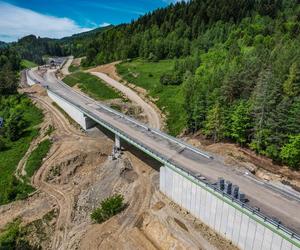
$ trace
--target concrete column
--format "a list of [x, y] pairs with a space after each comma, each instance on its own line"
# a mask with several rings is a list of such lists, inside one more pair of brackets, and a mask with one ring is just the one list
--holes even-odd
[[121, 149], [120, 138], [116, 133], [115, 135], [115, 148], [117, 149]]

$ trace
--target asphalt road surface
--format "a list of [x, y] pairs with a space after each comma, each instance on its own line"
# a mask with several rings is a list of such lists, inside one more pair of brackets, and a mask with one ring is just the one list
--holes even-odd
[[101, 107], [98, 102], [92, 100], [64, 85], [57, 80], [53, 71], [48, 70], [43, 79], [34, 72], [30, 70], [29, 75], [44, 85], [48, 85], [50, 89], [93, 114], [93, 116], [103, 120], [122, 131], [131, 137], [137, 142], [141, 142], [154, 152], [158, 152], [174, 164], [182, 167], [195, 173], [200, 173], [212, 180], [217, 180], [219, 176], [239, 186], [241, 191], [245, 193], [247, 197], [250, 201], [251, 205], [260, 207], [261, 211], [270, 217], [276, 217], [285, 225], [300, 234], [300, 202], [297, 200], [262, 184], [244, 176], [242, 172], [232, 167], [224, 165], [222, 160], [217, 157], [210, 159], [204, 157], [192, 151], [187, 148], [183, 148], [169, 140], [165, 139], [154, 133], [126, 120], [120, 116], [111, 113]]

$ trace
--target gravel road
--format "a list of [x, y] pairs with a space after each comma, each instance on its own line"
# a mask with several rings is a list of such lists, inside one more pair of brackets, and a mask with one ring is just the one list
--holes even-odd
[[138, 94], [128, 87], [117, 81], [113, 79], [107, 75], [103, 73], [97, 72], [92, 72], [90, 73], [98, 77], [114, 88], [121, 92], [130, 100], [140, 106], [146, 115], [150, 127], [159, 129], [161, 125], [160, 117], [159, 115], [154, 108], [139, 96]]

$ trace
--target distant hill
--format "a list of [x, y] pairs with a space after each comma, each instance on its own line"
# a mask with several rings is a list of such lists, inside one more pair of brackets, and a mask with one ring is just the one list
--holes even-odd
[[20, 58], [31, 61], [37, 64], [43, 64], [43, 56], [62, 56], [74, 54], [76, 56], [83, 55], [86, 50], [86, 46], [85, 45], [94, 40], [97, 36], [113, 27], [111, 24], [110, 26], [102, 27], [97, 28], [90, 31], [84, 32], [60, 39], [45, 38], [37, 37], [34, 35], [29, 35], [22, 38], [17, 41], [18, 42], [7, 43], [0, 41], [0, 49], [4, 49], [9, 47], [12, 50], [16, 51]]
[[68, 37], [65, 37], [59, 40], [62, 42], [68, 42], [73, 41], [77, 39], [89, 37], [98, 35], [99, 34], [114, 27], [113, 25], [108, 25], [110, 26], [100, 27], [99, 27], [95, 29], [89, 31], [76, 34], [73, 35]]
[[108, 25], [110, 26], [96, 28], [90, 31], [84, 32], [60, 39], [60, 42], [63, 49], [64, 53], [74, 55], [75, 57], [84, 56], [90, 43], [96, 39], [103, 33], [113, 28], [115, 26], [111, 25]]
[[18, 42], [13, 43], [11, 46], [17, 50], [21, 58], [24, 59], [40, 64], [43, 63], [42, 57], [45, 55], [56, 56], [64, 56], [65, 54], [60, 44], [58, 39], [43, 38], [37, 37], [34, 35], [29, 35], [27, 36], [22, 38], [18, 40]]
[[0, 49], [3, 48], [7, 47], [8, 45], [6, 42], [0, 41]]

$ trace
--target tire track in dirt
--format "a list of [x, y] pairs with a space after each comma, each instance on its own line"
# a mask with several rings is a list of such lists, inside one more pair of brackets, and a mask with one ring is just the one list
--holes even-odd
[[36, 101], [46, 112], [49, 112], [55, 129], [55, 136], [59, 139], [54, 141], [53, 145], [47, 157], [44, 161], [41, 167], [32, 178], [32, 185], [38, 189], [46, 193], [55, 199], [59, 210], [59, 212], [56, 223], [56, 228], [55, 233], [53, 237], [52, 246], [53, 249], [59, 249], [66, 237], [67, 223], [71, 215], [72, 209], [72, 202], [69, 196], [64, 193], [62, 189], [52, 184], [49, 184], [46, 180], [48, 172], [52, 166], [53, 163], [60, 157], [63, 152], [63, 144], [70, 140], [72, 141], [77, 140], [80, 138], [88, 139], [88, 137], [74, 128], [61, 113], [60, 111], [55, 108], [52, 104], [51, 100], [47, 97], [41, 97], [34, 95], [29, 96]]
[[133, 89], [127, 85], [120, 82], [124, 81], [117, 73], [116, 68], [116, 64], [120, 63], [120, 61], [115, 62], [108, 64], [99, 66], [95, 68], [87, 70], [88, 72], [104, 81], [111, 87], [122, 93], [124, 95], [130, 100], [138, 105], [143, 111], [147, 117], [148, 123], [152, 128], [161, 129], [164, 125], [164, 120], [163, 116], [161, 112], [156, 105], [143, 94], [138, 92], [136, 89]]
[[[138, 174], [138, 178], [135, 185], [134, 192], [135, 193], [134, 198], [131, 202], [131, 206], [127, 209], [125, 214], [121, 216], [124, 218], [124, 219], [118, 231], [120, 235], [126, 228], [135, 226], [137, 223], [141, 215], [149, 206], [151, 199], [151, 183], [150, 181], [154, 170], [150, 169], [143, 170], [139, 167], [134, 167], [134, 171]], [[127, 152], [126, 155], [129, 159], [133, 166], [140, 166], [141, 164], [131, 153]]]

